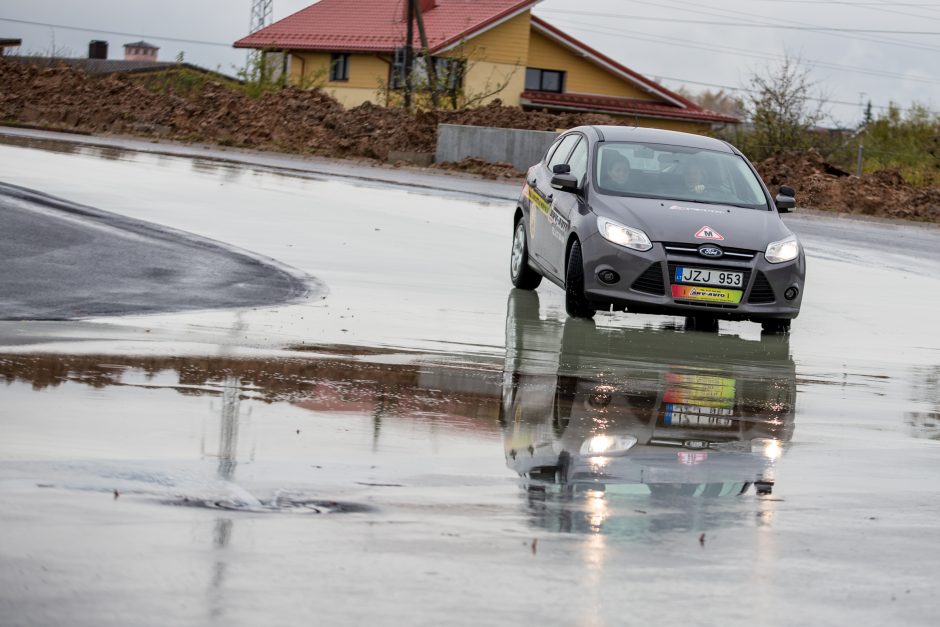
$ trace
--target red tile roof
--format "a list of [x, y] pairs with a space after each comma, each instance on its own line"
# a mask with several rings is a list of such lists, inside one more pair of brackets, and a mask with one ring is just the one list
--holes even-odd
[[587, 111], [644, 117], [664, 118], [706, 122], [736, 123], [741, 121], [734, 117], [706, 110], [693, 103], [685, 108], [662, 102], [591, 94], [526, 91], [521, 94], [521, 102], [524, 107], [566, 110]]
[[[406, 35], [405, 0], [322, 0], [234, 43], [237, 48], [273, 48], [318, 50], [344, 52], [390, 52], [404, 45]], [[512, 17], [536, 4], [540, 0], [437, 0], [435, 7], [422, 14], [431, 52], [441, 51], [467, 37]], [[414, 45], [420, 45], [417, 27], [414, 31]]]

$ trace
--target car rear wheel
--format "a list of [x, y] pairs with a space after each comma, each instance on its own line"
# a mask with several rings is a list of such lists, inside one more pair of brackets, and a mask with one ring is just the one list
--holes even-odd
[[566, 299], [566, 311], [569, 316], [579, 318], [592, 318], [596, 310], [586, 298], [584, 292], [584, 274], [582, 254], [579, 242], [575, 240], [569, 252], [565, 283]]
[[791, 320], [787, 319], [781, 320], [766, 320], [761, 322], [762, 333], [769, 334], [784, 334], [789, 333], [791, 325]]
[[543, 277], [528, 265], [528, 257], [527, 237], [524, 218], [519, 218], [515, 228], [511, 254], [510, 273], [512, 283], [517, 289], [534, 290], [540, 283]]

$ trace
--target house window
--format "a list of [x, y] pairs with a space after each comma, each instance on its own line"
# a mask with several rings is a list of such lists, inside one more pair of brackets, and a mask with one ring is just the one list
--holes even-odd
[[329, 81], [348, 81], [349, 59], [349, 53], [332, 53], [331, 56]]
[[459, 89], [462, 85], [465, 68], [463, 60], [458, 59], [438, 58], [436, 61], [436, 71], [439, 84], [449, 90]]
[[562, 92], [564, 84], [564, 72], [555, 70], [547, 70], [535, 68], [526, 68], [525, 87], [526, 91]]
[[397, 48], [394, 53], [393, 61], [390, 71], [390, 76], [389, 85], [391, 89], [400, 89], [404, 87], [405, 50], [404, 48]]
[[[435, 70], [439, 89], [450, 91], [457, 90], [462, 86], [464, 77], [465, 67], [464, 61], [459, 59], [435, 58]], [[412, 62], [412, 85], [417, 89], [426, 89], [430, 84], [430, 78], [425, 57], [415, 50]], [[390, 71], [390, 89], [400, 89], [405, 87], [405, 49], [396, 49]]]

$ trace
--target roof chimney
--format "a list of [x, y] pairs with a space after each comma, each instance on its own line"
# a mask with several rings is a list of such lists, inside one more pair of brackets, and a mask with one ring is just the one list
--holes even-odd
[[108, 42], [100, 40], [92, 40], [89, 44], [88, 59], [107, 59], [108, 55]]

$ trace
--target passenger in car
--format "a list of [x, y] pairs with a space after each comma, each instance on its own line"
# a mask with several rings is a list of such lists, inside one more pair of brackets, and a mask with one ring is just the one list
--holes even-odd
[[687, 166], [683, 174], [683, 179], [686, 191], [695, 194], [703, 194], [706, 190], [705, 174], [701, 166], [697, 163], [691, 161]]

